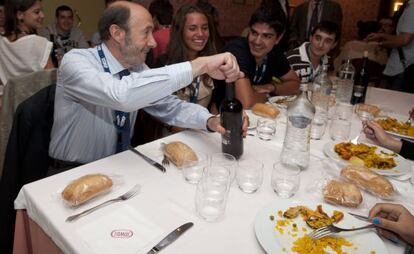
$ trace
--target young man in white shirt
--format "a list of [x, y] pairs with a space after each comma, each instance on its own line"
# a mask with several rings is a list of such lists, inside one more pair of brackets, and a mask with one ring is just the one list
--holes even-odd
[[328, 60], [327, 54], [336, 47], [340, 37], [340, 31], [339, 27], [336, 23], [328, 21], [322, 21], [315, 27], [311, 33], [310, 40], [309, 42], [304, 42], [301, 46], [291, 50], [286, 53], [286, 56], [291, 67], [299, 77], [302, 84], [313, 82], [314, 79], [322, 70], [321, 66], [323, 62]]

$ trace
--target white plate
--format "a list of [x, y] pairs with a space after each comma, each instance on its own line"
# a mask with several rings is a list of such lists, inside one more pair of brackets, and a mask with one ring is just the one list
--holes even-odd
[[[414, 136], [411, 136], [405, 135], [390, 131], [384, 131], [387, 133], [394, 136], [394, 137], [401, 138], [408, 140], [414, 140]], [[392, 114], [388, 116], [384, 116], [376, 118], [375, 120], [382, 119], [389, 117], [394, 118], [401, 122], [405, 121], [401, 119], [403, 118], [403, 116], [394, 114]]]
[[390, 133], [389, 134], [398, 138], [402, 138], [404, 139], [413, 141], [414, 140], [414, 136], [409, 136], [393, 132], [389, 131], [385, 131], [386, 133]]
[[[298, 205], [305, 205], [312, 209], [316, 209], [317, 203], [305, 202], [292, 202], [292, 200], [286, 200], [280, 199], [270, 204], [269, 204], [260, 210], [255, 219], [255, 231], [257, 239], [265, 251], [269, 254], [292, 253], [291, 248], [294, 242], [297, 238], [290, 236], [287, 232], [288, 227], [285, 227], [285, 232], [281, 235], [276, 229], [275, 231], [276, 220], [281, 219], [277, 214], [279, 210], [284, 211], [290, 207]], [[384, 254], [388, 253], [385, 245], [375, 232], [374, 230], [363, 230], [365, 231], [345, 232], [339, 234], [354, 244], [350, 247], [342, 247], [342, 250], [350, 254], [367, 254], [374, 250], [376, 254]], [[344, 212], [344, 218], [337, 224], [339, 227], [348, 228], [363, 226], [367, 224]], [[300, 216], [294, 220], [298, 227], [298, 237], [302, 236], [305, 233], [301, 230], [305, 226], [308, 230], [307, 234], [312, 231], [306, 224]], [[340, 210], [327, 204], [321, 204], [324, 211], [331, 215], [334, 210]], [[276, 219], [272, 222], [269, 217], [272, 214]]]
[[[409, 163], [402, 157], [398, 154], [394, 159], [397, 165], [397, 166], [391, 169], [386, 170], [382, 170], [374, 168], [370, 168], [379, 174], [387, 176], [395, 176], [402, 175], [406, 174], [411, 171], [411, 167]], [[337, 143], [333, 142], [329, 142], [324, 145], [323, 152], [330, 158], [336, 161], [338, 165], [343, 166], [348, 165], [350, 161], [344, 160], [335, 152], [334, 148]], [[377, 152], [383, 151], [383, 152], [391, 154], [393, 152], [385, 148], [371, 144], [367, 144], [367, 145], [372, 146], [376, 146], [377, 148]]]
[[268, 98], [268, 100], [271, 104], [272, 105], [279, 108], [285, 109], [287, 108], [287, 104], [285, 103], [277, 103], [277, 101], [286, 99], [287, 102], [290, 102], [296, 99], [296, 95], [291, 95], [287, 96], [276, 96]]

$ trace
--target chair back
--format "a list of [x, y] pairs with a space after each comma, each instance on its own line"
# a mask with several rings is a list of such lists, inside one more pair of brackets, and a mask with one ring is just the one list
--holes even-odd
[[48, 69], [13, 78], [8, 81], [4, 88], [2, 100], [2, 105], [0, 109], [0, 176], [2, 175], [5, 152], [7, 143], [12, 125], [13, 116], [19, 104], [43, 88], [56, 83], [57, 75], [57, 69]]

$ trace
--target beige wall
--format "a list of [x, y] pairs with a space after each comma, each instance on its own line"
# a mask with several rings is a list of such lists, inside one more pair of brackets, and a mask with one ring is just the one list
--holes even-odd
[[[46, 25], [54, 21], [54, 14], [56, 7], [62, 4], [68, 5], [78, 12], [82, 20], [81, 28], [84, 32], [88, 40], [97, 29], [97, 23], [100, 16], [104, 9], [104, 0], [55, 0], [53, 1], [43, 0], [43, 6], [46, 17], [44, 24]], [[232, 0], [210, 0], [210, 2], [218, 8], [220, 15], [220, 33], [224, 36], [230, 36], [239, 35], [246, 26], [252, 13], [261, 1], [259, 0], [247, 0], [248, 4], [241, 5], [232, 3]], [[335, 0], [342, 5], [344, 15], [343, 26], [343, 38], [342, 42], [353, 39], [357, 33], [356, 22], [359, 20], [375, 20], [378, 14], [380, 0]], [[176, 11], [182, 4], [195, 2], [195, 0], [170, 0]], [[295, 6], [306, 0], [290, 0], [289, 2]], [[152, 0], [134, 0], [147, 6]]]
[[[92, 35], [97, 31], [97, 23], [100, 16], [104, 9], [104, 0], [56, 0], [52, 1], [48, 0], [42, 0], [43, 9], [45, 14], [44, 27], [55, 21], [55, 10], [58, 6], [63, 5], [69, 5], [72, 9], [77, 11], [81, 19], [81, 23], [80, 27], [85, 34], [86, 38], [89, 40]], [[77, 21], [75, 17], [75, 25]]]

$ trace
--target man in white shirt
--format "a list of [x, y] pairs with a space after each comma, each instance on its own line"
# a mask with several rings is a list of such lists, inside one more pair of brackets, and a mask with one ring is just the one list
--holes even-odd
[[[190, 84], [194, 77], [206, 73], [212, 77], [232, 82], [243, 77], [234, 56], [228, 53], [198, 58], [192, 61], [171, 65], [157, 69], [150, 69], [144, 64], [147, 53], [156, 46], [152, 33], [153, 25], [151, 16], [145, 8], [132, 2], [120, 1], [108, 6], [98, 24], [103, 43], [95, 48], [87, 49], [75, 49], [66, 54], [59, 70], [56, 92], [54, 121], [49, 149], [49, 154], [54, 160], [56, 168], [64, 168], [65, 161], [72, 167], [81, 164], [91, 162], [118, 152], [119, 136], [124, 141], [125, 127], [134, 125], [137, 109], [142, 109], [173, 126], [202, 129], [224, 133], [225, 131], [217, 117], [213, 117], [204, 107], [182, 101], [170, 94]], [[126, 68], [131, 75], [121, 77]], [[246, 120], [243, 129], [247, 129]]]
[[56, 68], [61, 60], [64, 54], [74, 48], [88, 48], [89, 46], [86, 40], [82, 31], [78, 27], [74, 26], [74, 14], [72, 9], [69, 6], [63, 5], [57, 8], [55, 12], [56, 22], [43, 29], [39, 30], [39, 34], [54, 43], [54, 51], [52, 55], [52, 59]]
[[301, 46], [286, 52], [286, 56], [291, 67], [296, 73], [300, 79], [301, 84], [313, 82], [314, 79], [322, 70], [321, 66], [323, 62], [328, 62], [328, 58], [327, 54], [336, 47], [340, 36], [340, 28], [336, 23], [328, 21], [322, 21], [312, 30], [309, 42], [304, 42]]

